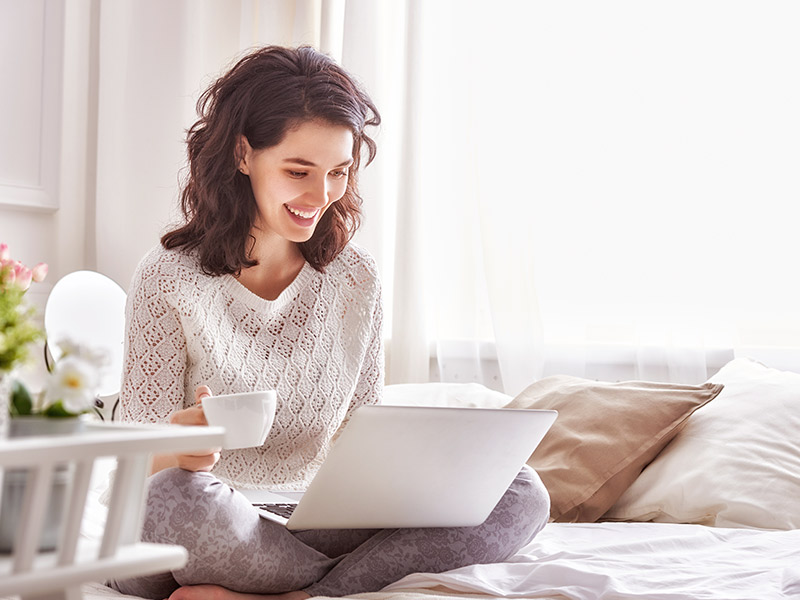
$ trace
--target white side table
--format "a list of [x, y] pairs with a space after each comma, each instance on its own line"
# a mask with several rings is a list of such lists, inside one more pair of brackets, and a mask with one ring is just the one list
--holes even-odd
[[[0, 596], [18, 595], [25, 599], [47, 599], [78, 600], [81, 596], [81, 583], [156, 573], [182, 567], [188, 558], [185, 549], [179, 546], [142, 543], [140, 539], [145, 495], [145, 480], [149, 472], [152, 454], [196, 450], [222, 445], [224, 428], [157, 425], [105, 424], [89, 424], [89, 431], [78, 435], [18, 438], [0, 440], [0, 468], [29, 468], [29, 477], [14, 549], [11, 554], [0, 555]], [[104, 534], [101, 541], [80, 540], [80, 527], [89, 487], [94, 460], [103, 457], [116, 457], [118, 462]], [[74, 464], [73, 479], [57, 549], [48, 553], [37, 550], [55, 465]]]

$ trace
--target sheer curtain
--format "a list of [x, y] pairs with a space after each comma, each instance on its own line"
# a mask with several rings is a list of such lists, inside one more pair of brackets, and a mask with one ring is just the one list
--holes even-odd
[[638, 2], [633, 0], [547, 2], [463, 0], [67, 0], [68, 22], [79, 21], [91, 40], [82, 47], [90, 68], [67, 81], [89, 81], [88, 100], [74, 92], [87, 116], [84, 162], [70, 155], [69, 139], [64, 146], [70, 174], [85, 173], [83, 190], [88, 267], [98, 268], [126, 286], [140, 257], [178, 217], [176, 210], [185, 130], [195, 119], [194, 102], [205, 86], [247, 47], [259, 44], [314, 44], [333, 56], [362, 80], [382, 112], [378, 159], [361, 175], [366, 220], [356, 239], [376, 256], [384, 283], [388, 381], [477, 381], [512, 394], [542, 375], [565, 373], [600, 379], [636, 378], [696, 382], [735, 355], [750, 355], [776, 367], [800, 369], [800, 293], [793, 262], [800, 249], [792, 209], [799, 196], [800, 82], [800, 7], [788, 0]]
[[[515, 393], [541, 375], [564, 373], [605, 379], [634, 378], [697, 382], [734, 355], [749, 355], [779, 367], [800, 370], [800, 289], [793, 264], [800, 247], [792, 212], [800, 191], [795, 169], [800, 159], [800, 77], [800, 8], [793, 2], [694, 2], [644, 3], [635, 1], [534, 3], [499, 0], [491, 3], [463, 1], [420, 4], [417, 105], [415, 143], [419, 181], [418, 195], [402, 201], [415, 205], [413, 224], [398, 220], [398, 232], [423, 248], [418, 281], [424, 283], [425, 315], [394, 309], [394, 332], [425, 319], [427, 339], [441, 377], [457, 380], [477, 380]], [[427, 372], [390, 373], [401, 379], [425, 379]], [[495, 351], [499, 371], [485, 373]]]

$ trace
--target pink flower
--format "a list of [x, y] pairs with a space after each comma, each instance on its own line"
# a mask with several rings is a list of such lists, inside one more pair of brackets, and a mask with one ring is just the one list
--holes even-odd
[[48, 265], [44, 263], [39, 263], [32, 270], [20, 261], [11, 259], [9, 247], [6, 243], [0, 243], [0, 287], [4, 289], [11, 285], [25, 292], [30, 286], [32, 281], [41, 282], [46, 276], [48, 272]]
[[15, 279], [14, 283], [19, 288], [24, 291], [30, 287], [32, 280], [32, 270], [28, 268], [21, 263], [17, 262], [14, 267]]
[[48, 272], [49, 266], [45, 263], [38, 263], [32, 270], [32, 278], [34, 282], [42, 282], [45, 278]]
[[16, 277], [16, 273], [13, 267], [13, 263], [9, 262], [2, 263], [1, 267], [4, 271], [0, 275], [0, 282], [4, 285], [11, 285], [15, 283]]

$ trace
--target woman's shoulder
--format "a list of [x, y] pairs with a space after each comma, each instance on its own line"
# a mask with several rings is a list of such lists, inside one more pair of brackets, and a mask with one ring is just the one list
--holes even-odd
[[350, 242], [326, 269], [333, 276], [337, 279], [344, 281], [349, 285], [354, 285], [360, 288], [377, 288], [379, 284], [379, 276], [377, 266], [374, 259], [367, 250]]
[[176, 249], [167, 249], [159, 244], [149, 250], [140, 261], [133, 278], [132, 289], [148, 288], [163, 293], [176, 292], [187, 284], [193, 287], [197, 287], [198, 282], [205, 277], [196, 256], [192, 253]]
[[362, 270], [374, 277], [378, 278], [378, 270], [374, 259], [368, 251], [362, 247], [350, 242], [345, 247], [333, 262], [331, 266], [336, 265], [341, 271], [349, 271], [355, 269]]

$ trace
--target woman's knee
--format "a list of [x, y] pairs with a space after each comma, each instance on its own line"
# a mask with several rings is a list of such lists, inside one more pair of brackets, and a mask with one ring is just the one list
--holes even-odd
[[507, 543], [504, 551], [510, 556], [532, 540], [544, 527], [549, 520], [550, 506], [549, 494], [538, 475], [531, 467], [525, 466], [520, 472], [510, 486], [485, 524], [494, 529], [503, 531], [503, 537]]
[[550, 498], [549, 493], [538, 474], [535, 470], [526, 465], [516, 480], [522, 484], [521, 494], [524, 499], [523, 504], [530, 519], [532, 530], [530, 537], [526, 542], [528, 542], [548, 523], [550, 515]]
[[148, 479], [148, 490], [142, 536], [143, 541], [180, 544], [186, 546], [198, 532], [207, 527], [210, 521], [230, 521], [235, 519], [235, 515], [227, 515], [235, 505], [229, 502], [229, 497], [234, 492], [214, 476], [205, 472], [191, 472], [176, 468], [169, 468], [155, 474]]

